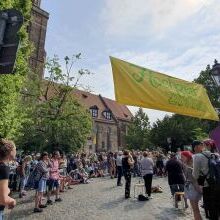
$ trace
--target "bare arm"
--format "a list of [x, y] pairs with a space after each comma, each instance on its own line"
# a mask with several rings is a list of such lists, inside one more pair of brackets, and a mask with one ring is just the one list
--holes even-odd
[[10, 192], [9, 188], [8, 187], [8, 180], [6, 179], [4, 180], [0, 180], [0, 204], [4, 206], [12, 206], [12, 204], [14, 204], [13, 206], [15, 206], [16, 203], [14, 199], [8, 196], [8, 195]]

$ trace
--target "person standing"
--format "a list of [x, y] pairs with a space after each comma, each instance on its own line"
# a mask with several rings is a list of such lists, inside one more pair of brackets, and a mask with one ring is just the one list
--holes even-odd
[[116, 159], [117, 173], [117, 186], [122, 186], [121, 180], [122, 174], [123, 176], [122, 161], [122, 153], [123, 155], [122, 151], [119, 151]]
[[206, 149], [206, 147], [204, 143], [200, 141], [194, 141], [192, 145], [195, 154], [193, 157], [193, 173], [192, 173], [194, 177], [197, 181], [201, 188], [203, 193], [203, 200], [206, 216], [206, 217], [211, 219], [212, 220], [219, 220], [220, 216], [220, 210], [219, 212], [220, 202], [220, 191], [219, 184], [214, 185], [209, 181], [210, 175], [209, 165], [210, 161], [211, 154], [210, 149]]
[[43, 152], [41, 155], [41, 156], [38, 163], [35, 168], [34, 172], [36, 172], [35, 179], [37, 180], [36, 183], [35, 187], [36, 191], [35, 200], [35, 205], [34, 212], [42, 212], [42, 209], [47, 207], [47, 206], [42, 204], [43, 193], [47, 192], [46, 191], [46, 183], [49, 178], [49, 172], [50, 166], [48, 154], [47, 152]]
[[16, 155], [16, 149], [15, 144], [11, 141], [4, 139], [0, 139], [0, 220], [3, 220], [3, 214], [5, 207], [9, 207], [7, 208], [12, 209], [16, 206], [16, 201], [12, 198], [8, 196], [10, 192], [10, 189], [8, 188], [9, 180], [9, 172], [10, 168], [6, 165], [7, 163], [8, 165], [9, 161], [14, 160]]
[[[172, 196], [174, 196], [176, 192], [184, 192], [184, 188], [185, 180], [183, 172], [183, 165], [177, 158], [175, 153], [172, 153], [171, 156], [171, 158], [167, 161], [165, 170], [168, 174], [168, 184], [169, 184]], [[175, 207], [178, 208], [178, 202], [179, 201], [175, 200]], [[187, 204], [185, 199], [185, 205], [187, 208]]]
[[53, 202], [51, 199], [51, 194], [53, 189], [56, 188], [55, 195], [55, 202], [60, 202], [63, 200], [59, 197], [60, 187], [60, 183], [59, 178], [60, 180], [59, 167], [59, 161], [60, 155], [59, 151], [54, 151], [51, 159], [50, 164], [51, 167], [49, 173], [49, 178], [47, 182], [48, 186], [48, 192], [47, 196], [48, 196], [47, 204], [52, 206]]
[[193, 171], [192, 164], [193, 164], [192, 159], [193, 154], [189, 151], [182, 151], [181, 154], [181, 160], [183, 161], [184, 165], [185, 183], [184, 190], [186, 199], [189, 199], [193, 212], [194, 218], [196, 220], [202, 220], [202, 219], [199, 208], [199, 200], [200, 200], [202, 196], [202, 192], [198, 184], [196, 179], [193, 177], [192, 172]]
[[140, 163], [141, 167], [141, 173], [145, 183], [146, 194], [148, 195], [148, 198], [152, 198], [151, 195], [152, 180], [153, 176], [153, 171], [154, 163], [152, 159], [152, 158], [149, 157], [149, 153], [145, 151], [143, 154], [143, 158]]
[[20, 192], [19, 197], [22, 198], [24, 197], [22, 196], [26, 196], [26, 193], [25, 188], [28, 178], [30, 174], [30, 168], [29, 164], [32, 159], [33, 158], [29, 155], [30, 156], [26, 156], [23, 160], [21, 164], [20, 179]]
[[130, 197], [130, 193], [131, 177], [131, 171], [133, 167], [134, 163], [134, 161], [129, 151], [125, 150], [124, 153], [124, 158], [122, 160], [122, 166], [125, 179], [125, 199], [131, 198]]

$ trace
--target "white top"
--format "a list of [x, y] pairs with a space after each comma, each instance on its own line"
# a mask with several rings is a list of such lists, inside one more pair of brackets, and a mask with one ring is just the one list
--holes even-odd
[[144, 157], [140, 162], [141, 168], [141, 172], [142, 176], [145, 176], [147, 174], [153, 174], [153, 171], [154, 163], [152, 159], [148, 157]]
[[116, 166], [122, 166], [122, 156], [118, 155], [116, 159]]

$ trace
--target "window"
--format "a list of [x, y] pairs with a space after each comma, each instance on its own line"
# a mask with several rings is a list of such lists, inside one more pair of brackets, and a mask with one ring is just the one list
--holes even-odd
[[97, 118], [98, 116], [98, 107], [96, 106], [92, 106], [94, 107], [90, 107], [90, 111], [91, 115], [93, 118]]
[[111, 117], [111, 112], [109, 111], [104, 111], [103, 114], [106, 119], [111, 120], [112, 116]]
[[105, 147], [105, 143], [106, 142], [102, 141], [102, 146], [103, 150]]

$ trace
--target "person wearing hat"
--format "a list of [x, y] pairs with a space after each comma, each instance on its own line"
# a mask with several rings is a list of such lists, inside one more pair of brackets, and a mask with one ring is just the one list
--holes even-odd
[[183, 161], [184, 167], [185, 183], [184, 187], [185, 197], [187, 199], [189, 199], [193, 212], [194, 218], [196, 220], [200, 220], [202, 219], [199, 208], [199, 200], [201, 199], [202, 195], [201, 189], [200, 188], [198, 184], [196, 179], [194, 178], [192, 174], [193, 168], [192, 169], [193, 159], [193, 154], [189, 151], [182, 151], [181, 154], [181, 160]]
[[123, 184], [121, 182], [121, 178], [123, 174], [122, 163], [122, 158], [123, 152], [121, 151], [119, 151], [116, 158], [117, 173], [117, 186], [122, 186]]

